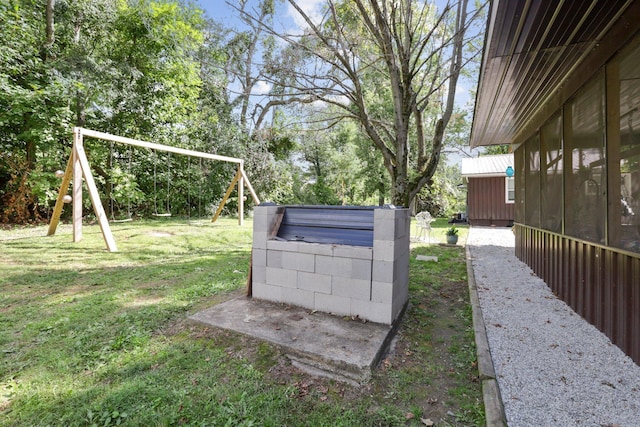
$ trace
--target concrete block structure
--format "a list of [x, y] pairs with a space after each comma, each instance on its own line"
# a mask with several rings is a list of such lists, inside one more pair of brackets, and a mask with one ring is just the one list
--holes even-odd
[[[289, 304], [338, 315], [355, 316], [372, 322], [391, 324], [399, 317], [408, 300], [408, 282], [410, 218], [408, 209], [389, 207], [292, 207], [288, 209], [300, 209], [312, 219], [307, 222], [323, 243], [318, 243], [306, 238], [302, 231], [291, 240], [278, 236], [279, 227], [287, 221], [287, 206], [261, 205], [254, 209], [252, 273], [252, 297], [260, 299]], [[357, 244], [344, 244], [340, 238], [333, 237], [337, 242], [327, 242], [322, 235], [323, 228], [328, 229], [328, 234], [349, 236], [351, 228], [359, 228]], [[369, 218], [359, 222], [359, 214]]]

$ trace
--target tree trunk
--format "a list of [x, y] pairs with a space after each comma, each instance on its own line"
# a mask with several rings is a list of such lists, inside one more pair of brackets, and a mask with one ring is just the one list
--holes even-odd
[[83, 98], [83, 94], [78, 90], [76, 93], [76, 126], [80, 127], [84, 127], [85, 121], [85, 106]]
[[35, 167], [36, 163], [36, 144], [32, 138], [28, 138], [30, 139], [26, 142], [26, 155], [27, 165], [28, 171], [32, 171]]
[[46, 8], [46, 41], [45, 46], [52, 46], [55, 40], [54, 33], [55, 35], [54, 28], [54, 14], [55, 0], [48, 0]]
[[53, 59], [52, 50], [55, 41], [54, 20], [54, 14], [55, 0], [47, 0], [45, 16], [46, 21], [45, 24], [45, 40], [41, 47], [40, 54], [42, 61]]

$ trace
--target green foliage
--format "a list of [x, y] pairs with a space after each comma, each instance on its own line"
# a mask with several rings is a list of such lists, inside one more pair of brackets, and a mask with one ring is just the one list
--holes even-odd
[[64, 97], [64, 88], [50, 67], [43, 46], [44, 38], [44, 25], [37, 21], [45, 9], [38, 3], [33, 1], [11, 2], [0, 3], [0, 175], [11, 177], [1, 187], [0, 219], [4, 221], [26, 222], [38, 219], [41, 213], [38, 209], [36, 192], [43, 196], [41, 176], [30, 176], [40, 159], [56, 159], [61, 154], [55, 148], [43, 156], [42, 148], [48, 146], [64, 133], [70, 116]]
[[417, 196], [416, 205], [416, 211], [427, 211], [436, 217], [451, 217], [454, 213], [464, 211], [466, 202], [466, 192], [459, 186], [462, 182], [459, 165], [449, 165], [445, 162], [441, 162], [432, 181], [427, 184]]
[[[294, 176], [294, 200], [298, 203], [312, 204], [349, 205], [377, 205], [379, 193], [385, 195], [388, 188], [388, 180], [379, 157], [375, 155], [369, 143], [351, 122], [342, 122], [329, 129], [319, 132], [301, 132], [296, 145], [302, 158], [307, 162], [302, 167], [299, 161], [288, 166], [297, 172]], [[377, 171], [372, 174], [372, 169]]]
[[[53, 170], [63, 169], [70, 152], [72, 124], [170, 145], [215, 152], [234, 151], [215, 142], [224, 135], [199, 133], [198, 128], [209, 128], [213, 117], [218, 121], [230, 115], [220, 82], [224, 82], [223, 73], [211, 71], [220, 68], [220, 45], [210, 38], [205, 46], [207, 25], [199, 8], [176, 1], [162, 2], [130, 2], [72, 0], [55, 3], [52, 43], [46, 44], [44, 7], [36, 1], [4, 2], [0, 5], [0, 129], [1, 153], [0, 176], [14, 177], [11, 182], [0, 182], [0, 195], [3, 199], [0, 217], [5, 221], [24, 222], [48, 215], [57, 190]], [[87, 152], [106, 207], [115, 203], [115, 210], [133, 202], [140, 215], [149, 214], [157, 196], [153, 190], [153, 161], [149, 153], [139, 154], [131, 168], [111, 167], [112, 150], [104, 142], [86, 141]], [[185, 162], [176, 163], [176, 189], [186, 189], [190, 171]], [[221, 194], [233, 175], [220, 173], [208, 189], [210, 193]], [[184, 215], [190, 210], [185, 190], [174, 203]]]
[[485, 147], [484, 155], [493, 155], [508, 154], [510, 151], [510, 147], [507, 143], [507, 145], [499, 145], [489, 146]]
[[284, 160], [288, 159], [292, 151], [296, 145], [294, 140], [291, 136], [285, 135], [283, 136], [275, 136], [271, 137], [268, 141], [268, 151], [273, 154], [276, 160]]

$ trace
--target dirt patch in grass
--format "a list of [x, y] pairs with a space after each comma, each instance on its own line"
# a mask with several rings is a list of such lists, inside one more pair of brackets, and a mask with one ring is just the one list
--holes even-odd
[[170, 237], [174, 234], [173, 233], [164, 231], [153, 231], [149, 233], [149, 236], [154, 237]]
[[465, 425], [473, 419], [464, 414], [470, 410], [469, 403], [473, 403], [473, 397], [479, 390], [479, 381], [476, 368], [475, 349], [471, 340], [474, 336], [469, 333], [466, 315], [468, 300], [466, 283], [454, 282], [446, 282], [437, 292], [426, 292], [422, 298], [412, 297], [413, 301], [401, 326], [393, 353], [383, 360], [378, 371], [374, 376], [376, 391], [379, 395], [389, 394], [391, 389], [397, 393], [396, 401], [419, 410], [421, 418], [426, 418], [436, 422], [458, 422]]

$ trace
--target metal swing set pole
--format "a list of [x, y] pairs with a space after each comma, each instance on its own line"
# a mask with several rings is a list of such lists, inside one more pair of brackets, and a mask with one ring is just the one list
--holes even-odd
[[238, 207], [239, 225], [243, 225], [243, 208], [244, 202], [243, 189], [246, 184], [255, 203], [260, 204], [259, 199], [248, 179], [243, 168], [244, 161], [241, 159], [200, 152], [143, 141], [109, 134], [78, 127], [74, 127], [72, 152], [67, 163], [50, 223], [47, 235], [51, 236], [55, 233], [63, 209], [69, 186], [72, 182], [73, 242], [79, 242], [82, 238], [82, 182], [84, 178], [96, 216], [98, 220], [107, 249], [111, 252], [117, 252], [117, 247], [103, 206], [89, 164], [83, 145], [84, 136], [162, 151], [207, 159], [230, 162], [238, 164], [238, 170], [212, 221], [216, 220], [231, 192], [235, 184], [238, 184]]

